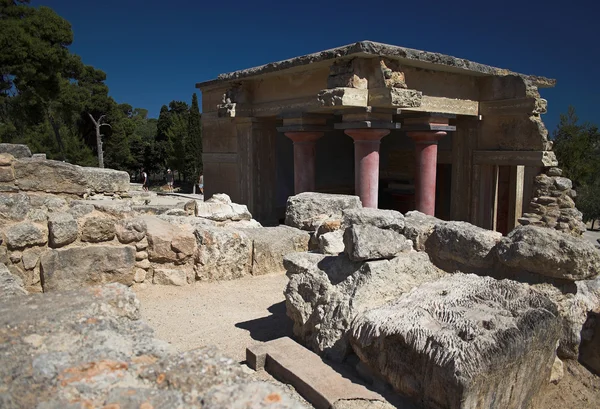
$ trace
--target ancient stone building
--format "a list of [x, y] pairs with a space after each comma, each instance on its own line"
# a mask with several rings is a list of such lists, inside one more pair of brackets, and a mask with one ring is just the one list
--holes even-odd
[[197, 84], [202, 93], [205, 183], [206, 195], [224, 191], [236, 202], [246, 204], [257, 219], [266, 224], [282, 220], [288, 196], [305, 191], [357, 194], [365, 206], [395, 209], [404, 212], [415, 209], [445, 219], [461, 220], [506, 233], [516, 225], [530, 202], [535, 178], [548, 167], [558, 165], [540, 115], [546, 111], [546, 101], [540, 98], [538, 88], [555, 86], [554, 80], [536, 76], [524, 75], [445, 55], [366, 41], [245, 70], [219, 75], [217, 79]]

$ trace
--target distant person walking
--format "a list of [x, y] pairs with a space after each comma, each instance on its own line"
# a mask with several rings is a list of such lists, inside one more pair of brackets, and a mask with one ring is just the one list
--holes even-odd
[[204, 195], [203, 189], [204, 181], [203, 177], [203, 173], [201, 172], [199, 177], [198, 184], [200, 192], [200, 194]]
[[142, 176], [143, 186], [142, 186], [144, 191], [148, 191], [149, 183], [148, 175], [144, 168], [143, 170], [142, 168]]
[[174, 182], [174, 176], [170, 168], [169, 170], [168, 168], [166, 177], [167, 181], [168, 191], [172, 193], [174, 192], [173, 186]]

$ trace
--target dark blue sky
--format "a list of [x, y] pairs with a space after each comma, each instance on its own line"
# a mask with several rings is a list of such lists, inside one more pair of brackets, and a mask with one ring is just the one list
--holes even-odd
[[186, 0], [175, 1], [141, 0], [32, 0], [32, 6], [46, 5], [71, 22], [76, 37], [71, 50], [81, 56], [84, 62], [106, 71], [111, 95], [118, 101], [149, 109], [150, 116], [157, 116], [161, 106], [174, 99], [190, 102], [195, 83], [215, 78], [219, 74], [365, 40], [369, 40], [447, 54], [523, 73], [557, 78], [557, 88], [540, 90], [549, 102], [549, 112], [543, 117], [550, 131], [554, 129], [561, 113], [565, 112], [569, 104], [574, 105], [580, 118], [600, 124], [598, 101], [600, 97], [600, 34], [598, 22], [600, 2], [594, 0], [559, 2], [532, 0], [494, 2], [478, 1], [312, 1], [263, 1], [232, 0], [217, 2]]

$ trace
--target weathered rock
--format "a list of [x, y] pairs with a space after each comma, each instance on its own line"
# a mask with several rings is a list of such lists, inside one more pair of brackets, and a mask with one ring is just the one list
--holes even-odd
[[290, 280], [285, 291], [287, 314], [294, 322], [294, 333], [306, 346], [319, 353], [335, 360], [342, 360], [349, 351], [347, 332], [353, 319], [358, 313], [381, 305], [423, 283], [437, 279], [446, 274], [431, 263], [426, 253], [413, 251], [389, 260], [382, 260], [363, 263], [352, 262], [344, 253], [338, 256], [328, 256], [312, 253], [298, 253], [287, 255], [283, 260]]
[[137, 251], [142, 251], [147, 249], [148, 245], [147, 240], [143, 239], [142, 241], [134, 243]]
[[14, 157], [14, 156], [9, 153], [0, 153], [0, 166], [11, 166], [11, 165], [15, 158]]
[[412, 241], [415, 249], [419, 251], [425, 251], [427, 241], [433, 232], [435, 226], [440, 223], [445, 223], [441, 220], [417, 211], [410, 211], [405, 214], [405, 225], [403, 235]]
[[27, 145], [18, 144], [0, 143], [0, 154], [9, 154], [16, 158], [28, 158], [32, 156], [32, 153]]
[[285, 273], [285, 268], [283, 265], [283, 257], [288, 254], [295, 252], [303, 252], [308, 251], [309, 233], [283, 225], [282, 226], [245, 229], [240, 229], [252, 242], [252, 275], [259, 275], [279, 273]]
[[343, 219], [345, 227], [362, 224], [369, 225], [383, 229], [389, 229], [394, 230], [401, 234], [404, 230], [404, 217], [400, 212], [392, 210], [386, 210], [370, 208], [360, 208], [358, 209], [349, 209], [343, 211]]
[[325, 254], [336, 255], [345, 251], [345, 247], [343, 239], [344, 231], [342, 230], [337, 230], [330, 232], [326, 233], [319, 236], [319, 249], [321, 253]]
[[223, 280], [239, 278], [251, 273], [252, 265], [252, 240], [243, 232], [225, 228], [211, 227], [198, 227], [195, 232], [198, 248], [195, 269], [197, 278], [201, 280]]
[[[233, 229], [250, 229], [250, 228], [254, 229], [263, 227], [258, 221], [254, 219], [248, 220], [240, 220], [232, 221], [216, 222], [216, 226], [227, 227]], [[199, 219], [208, 221], [210, 220], [204, 219]]]
[[230, 220], [234, 221], [243, 220], [252, 220], [252, 215], [248, 210], [246, 205], [242, 205], [233, 203], [211, 202], [198, 202], [196, 211], [198, 216], [209, 220], [218, 221], [225, 221]]
[[30, 199], [26, 194], [20, 193], [0, 193], [0, 219], [14, 221], [23, 221], [26, 217], [31, 207], [30, 204]]
[[550, 383], [557, 384], [558, 384], [563, 377], [564, 375], [564, 366], [562, 361], [557, 357], [556, 357], [553, 364], [551, 371], [550, 379]]
[[555, 167], [550, 167], [547, 172], [548, 176], [562, 176], [562, 169]]
[[50, 212], [55, 212], [60, 211], [66, 208], [67, 204], [66, 200], [60, 197], [52, 196], [48, 196], [44, 198], [43, 202], [43, 206]]
[[221, 356], [215, 348], [205, 348], [172, 355], [168, 344], [154, 339], [151, 328], [140, 320], [140, 305], [133, 292], [117, 283], [97, 288], [8, 299], [0, 302], [0, 338], [6, 341], [0, 344], [0, 355], [16, 357], [0, 365], [0, 376], [3, 380], [2, 407], [7, 409], [26, 408], [80, 408], [83, 402], [89, 407], [106, 407], [126, 409], [153, 407], [163, 409], [190, 408], [200, 409], [203, 395], [218, 385], [225, 387], [244, 381], [246, 377], [237, 362]]
[[22, 257], [22, 253], [18, 251], [12, 251], [9, 257], [12, 263], [15, 264], [19, 263], [20, 262]]
[[75, 247], [58, 250], [49, 250], [42, 254], [41, 261], [41, 271], [43, 279], [43, 286], [44, 292], [75, 289], [81, 287], [116, 282], [130, 286], [133, 282], [135, 259], [135, 248], [131, 246], [97, 246]]
[[87, 186], [81, 167], [64, 162], [50, 160], [42, 161], [28, 158], [26, 159], [19, 159], [14, 162], [14, 167], [17, 186], [22, 190], [31, 191], [43, 191], [51, 193], [62, 193], [82, 195], [85, 193]]
[[21, 249], [32, 246], [40, 246], [46, 244], [48, 235], [47, 227], [37, 225], [27, 222], [21, 222], [8, 227], [5, 231], [6, 242], [9, 249]]
[[[150, 216], [144, 216], [143, 219], [147, 227], [147, 231], [146, 235], [148, 242], [148, 250], [149, 260], [155, 262], [177, 262], [193, 255], [195, 247], [196, 239], [193, 233], [184, 226], [179, 227], [160, 219]], [[181, 252], [181, 256], [177, 255]]]
[[24, 289], [24, 285], [22, 279], [15, 275], [11, 274], [7, 267], [4, 264], [0, 263], [0, 303], [3, 299], [14, 296], [26, 295], [27, 291]]
[[134, 277], [134, 281], [137, 283], [143, 283], [146, 279], [147, 271], [143, 269], [139, 268], [136, 268], [135, 270]]
[[141, 252], [136, 252], [135, 259], [136, 257], [136, 261], [140, 261], [148, 258], [148, 253], [144, 251], [139, 251]]
[[130, 201], [126, 201], [100, 200], [96, 201], [94, 200], [90, 200], [89, 203], [93, 205], [96, 210], [118, 218], [130, 217], [133, 212], [133, 208]]
[[2, 183], [11, 182], [15, 179], [14, 174], [12, 167], [0, 167], [0, 182]]
[[450, 271], [474, 272], [493, 267], [495, 260], [495, 247], [502, 238], [501, 233], [484, 229], [466, 222], [452, 221], [435, 225], [434, 229], [427, 242], [427, 251], [434, 263], [445, 270]]
[[142, 240], [146, 235], [146, 222], [141, 218], [130, 218], [119, 221], [115, 225], [115, 229], [116, 235], [120, 243], [128, 244], [134, 242], [138, 242]]
[[576, 281], [573, 285], [563, 288], [559, 288], [554, 285], [546, 283], [536, 284], [533, 287], [553, 301], [557, 305], [562, 328], [557, 353], [560, 358], [567, 359], [577, 359], [580, 354], [580, 345], [582, 341], [582, 337], [586, 334], [585, 330], [588, 318], [595, 311], [600, 311], [600, 275], [591, 280], [584, 280]]
[[396, 257], [402, 253], [411, 251], [413, 247], [413, 243], [395, 230], [389, 229], [384, 229], [370, 225], [362, 225], [358, 224], [347, 228], [344, 233], [343, 239], [346, 253], [351, 260], [356, 261], [373, 260]]
[[582, 342], [580, 347], [579, 360], [582, 363], [588, 368], [592, 370], [595, 374], [600, 375], [600, 306], [590, 313], [586, 321], [584, 328], [581, 333], [582, 337]]
[[298, 228], [303, 230], [316, 231], [321, 222], [327, 219], [334, 218], [341, 219], [344, 210], [362, 208], [362, 204], [357, 196], [352, 196], [309, 192], [305, 192], [294, 196], [290, 196], [287, 201], [285, 224], [289, 226]]
[[549, 277], [570, 280], [581, 280], [593, 277], [600, 272], [600, 253], [594, 248], [593, 244], [582, 238], [572, 236], [547, 228], [531, 226], [519, 226], [502, 239], [496, 248], [500, 262], [507, 268], [511, 268], [517, 271], [526, 271]]
[[306, 407], [286, 394], [282, 388], [266, 382], [251, 382], [249, 383], [237, 384], [225, 387], [215, 387], [208, 391], [203, 399], [203, 409], [304, 409]]
[[62, 247], [75, 241], [78, 236], [78, 224], [71, 214], [67, 213], [53, 213], [48, 217], [49, 242], [51, 247]]
[[148, 270], [151, 266], [151, 264], [149, 260], [147, 259], [143, 259], [145, 260], [137, 261], [136, 261], [135, 265], [136, 267], [141, 269]]
[[354, 350], [362, 361], [382, 376], [399, 392], [428, 407], [447, 408], [490, 408], [497, 409], [530, 407], [543, 384], [547, 383], [554, 360], [559, 328], [556, 308], [552, 302], [526, 285], [511, 281], [458, 273], [423, 285], [392, 302], [357, 316], [352, 323], [350, 339]]
[[570, 179], [562, 177], [555, 177], [554, 182], [555, 185], [560, 191], [569, 190], [572, 188], [572, 182]]
[[23, 267], [27, 270], [33, 270], [37, 266], [40, 256], [42, 249], [38, 248], [32, 248], [24, 251], [22, 255], [22, 259]]
[[171, 209], [169, 210], [168, 210], [164, 213], [165, 215], [176, 216], [186, 216], [188, 215], [186, 211], [183, 209]]
[[208, 199], [204, 202], [211, 203], [231, 204], [233, 203], [231, 199], [230, 200], [230, 196], [224, 193], [217, 193], [215, 194], [214, 194]]
[[67, 211], [76, 219], [78, 219], [94, 211], [94, 206], [90, 204], [76, 203], [71, 205], [71, 208]]
[[85, 186], [94, 192], [111, 193], [125, 192], [129, 191], [130, 177], [127, 172], [104, 168], [82, 167], [81, 169], [85, 182]]
[[185, 286], [187, 283], [187, 274], [185, 270], [181, 269], [171, 269], [159, 267], [154, 267], [153, 282], [155, 284], [164, 285]]
[[84, 221], [81, 234], [81, 241], [94, 243], [112, 240], [115, 236], [115, 225], [114, 220], [102, 217], [92, 217]]

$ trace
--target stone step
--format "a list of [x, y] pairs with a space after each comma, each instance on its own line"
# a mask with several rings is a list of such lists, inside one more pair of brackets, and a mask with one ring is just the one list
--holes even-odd
[[347, 373], [343, 374], [335, 370], [314, 353], [288, 337], [285, 337], [247, 348], [246, 353], [246, 360], [249, 367], [257, 371], [264, 369], [277, 379], [285, 383], [289, 383], [309, 402], [317, 409], [343, 408], [349, 405], [353, 408], [394, 408], [379, 394], [368, 389]]

